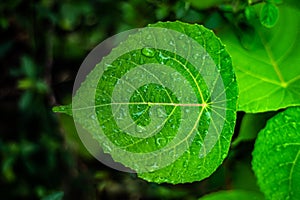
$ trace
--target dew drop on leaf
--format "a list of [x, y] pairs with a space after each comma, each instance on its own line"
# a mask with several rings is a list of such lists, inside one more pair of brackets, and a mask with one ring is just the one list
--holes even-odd
[[177, 38], [180, 40], [182, 40], [185, 36], [186, 35], [182, 34]]
[[277, 145], [275, 149], [276, 151], [280, 151], [281, 149], [280, 145]]
[[145, 131], [146, 130], [143, 126], [137, 125], [136, 126], [136, 131], [139, 133], [141, 133]]
[[159, 118], [163, 118], [167, 116], [167, 115], [163, 109], [161, 108], [157, 108], [157, 115]]
[[170, 41], [169, 43], [171, 46], [175, 46], [175, 45], [174, 41]]
[[186, 168], [188, 165], [188, 161], [187, 160], [183, 163], [183, 167]]
[[160, 52], [159, 51], [159, 55], [156, 57], [159, 63], [162, 64], [166, 64], [166, 62], [171, 58], [162, 54], [164, 53]]
[[164, 146], [166, 143], [166, 139], [164, 138], [157, 138], [156, 140], [156, 144], [159, 146]]
[[149, 57], [154, 57], [156, 53], [155, 49], [146, 47], [141, 50], [141, 51], [144, 56]]
[[[238, 92], [230, 57], [226, 51], [221, 54], [217, 54], [222, 48], [222, 43], [211, 31], [200, 25], [193, 25], [180, 22], [168, 22], [151, 25], [150, 29], [144, 29], [133, 35], [117, 47], [98, 64], [83, 83], [73, 98], [74, 121], [91, 133], [98, 141], [105, 153], [109, 153], [114, 160], [121, 163], [137, 172], [139, 177], [152, 182], [184, 183], [203, 180], [212, 174], [222, 163], [228, 152], [236, 118], [236, 101]], [[225, 104], [212, 106], [216, 103], [210, 100], [210, 96], [221, 94], [226, 94], [217, 99]], [[93, 120], [86, 120], [87, 116], [91, 116], [91, 110], [96, 112], [94, 116], [98, 119], [98, 124]], [[206, 101], [210, 107], [201, 111], [199, 103]], [[124, 147], [130, 145], [127, 150], [107, 145], [112, 143]], [[220, 75], [219, 81], [215, 82], [212, 77]], [[150, 45], [144, 46], [144, 44], [151, 44], [152, 40], [157, 50]], [[220, 106], [226, 111], [226, 115], [221, 112]], [[134, 62], [128, 62], [128, 58], [131, 58]], [[152, 83], [160, 87], [151, 87]], [[91, 92], [91, 87], [95, 86], [95, 90]], [[205, 146], [205, 151], [200, 150]], [[184, 163], [185, 169], [181, 170]], [[124, 54], [120, 58], [120, 52]], [[137, 66], [141, 63], [145, 66]], [[213, 128], [217, 124], [217, 128]]]
[[193, 57], [195, 58], [193, 59], [198, 59], [199, 58], [199, 54], [197, 53], [196, 54], [195, 53]]

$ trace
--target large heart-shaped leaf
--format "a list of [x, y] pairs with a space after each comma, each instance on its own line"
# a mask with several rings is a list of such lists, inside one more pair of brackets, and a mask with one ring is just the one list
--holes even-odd
[[72, 113], [76, 124], [84, 128], [98, 141], [105, 152], [110, 154], [115, 161], [121, 163], [137, 172], [139, 176], [149, 181], [177, 183], [190, 182], [204, 179], [214, 172], [227, 155], [234, 128], [236, 116], [237, 85], [229, 56], [219, 39], [209, 30], [201, 26], [177, 22], [156, 23], [147, 28], [142, 29], [129, 37], [117, 47], [96, 66], [81, 85], [73, 99], [72, 106]]
[[[279, 5], [279, 10], [280, 16], [278, 21], [274, 27], [270, 29], [266, 28], [259, 24], [259, 21], [254, 22], [254, 31], [239, 35], [239, 37], [230, 30], [219, 33], [222, 40], [226, 45], [232, 57], [240, 90], [239, 103], [239, 110], [253, 113], [276, 110], [290, 106], [300, 105], [300, 69], [299, 65], [300, 45], [300, 10], [293, 6], [289, 6], [286, 0], [284, 4]], [[261, 5], [257, 5], [257, 12], [259, 12]]]
[[289, 108], [269, 120], [266, 126], [258, 135], [253, 153], [253, 160], [252, 162], [253, 168], [258, 180], [258, 184], [268, 199], [276, 200], [279, 199], [288, 199], [295, 200], [300, 199], [300, 107], [292, 107], [294, 108]]

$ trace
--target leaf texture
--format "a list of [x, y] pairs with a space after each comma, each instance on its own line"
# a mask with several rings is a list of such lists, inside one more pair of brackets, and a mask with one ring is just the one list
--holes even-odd
[[258, 180], [258, 184], [263, 192], [264, 192], [267, 199], [277, 200], [278, 199], [288, 199], [295, 200], [300, 199], [300, 122], [300, 107], [292, 107], [278, 114], [269, 120], [265, 128], [260, 132], [256, 141], [253, 153], [253, 159], [252, 163], [253, 169]]
[[182, 183], [202, 180], [214, 172], [227, 155], [235, 124], [237, 100], [237, 85], [230, 58], [221, 42], [212, 32], [202, 26], [188, 24], [180, 22], [166, 22], [154, 24], [131, 35], [117, 47], [96, 66], [81, 85], [73, 98], [72, 111], [75, 123], [83, 128], [97, 140], [105, 153], [110, 154], [114, 160], [136, 171], [141, 178], [154, 182]]
[[[239, 110], [252, 113], [271, 111], [292, 106], [300, 105], [300, 69], [299, 65], [300, 43], [300, 10], [294, 6], [289, 5], [286, 1], [278, 6], [280, 14], [279, 20], [273, 28], [269, 29], [260, 25], [258, 21], [254, 24], [255, 29], [249, 40], [250, 45], [245, 48], [236, 35], [230, 30], [222, 32], [219, 35], [224, 43], [226, 44], [229, 52], [233, 59], [233, 63], [237, 77], [239, 88]], [[257, 11], [260, 11], [260, 6], [257, 6]]]

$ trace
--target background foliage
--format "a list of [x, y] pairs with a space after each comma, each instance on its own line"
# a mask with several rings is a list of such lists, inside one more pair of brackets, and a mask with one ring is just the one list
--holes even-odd
[[[147, 25], [158, 21], [177, 20], [193, 23], [198, 23], [212, 29], [226, 41], [226, 30], [231, 30], [238, 40], [233, 42], [241, 48], [251, 49], [254, 28], [272, 27], [276, 28], [276, 24], [285, 13], [280, 11], [282, 0], [227, 0], [209, 0], [205, 1], [187, 0], [148, 0], [144, 1], [136, 0], [123, 1], [95, 0], [58, 1], [54, 0], [0, 1], [0, 26], [1, 30], [0, 49], [0, 63], [1, 67], [0, 82], [0, 193], [1, 199], [156, 199], [196, 199], [208, 193], [219, 190], [235, 189], [240, 191], [247, 190], [260, 193], [250, 163], [255, 138], [260, 128], [249, 131], [247, 127], [264, 127], [265, 123], [277, 111], [260, 114], [245, 114], [239, 111], [235, 135], [238, 139], [232, 145], [229, 156], [213, 175], [204, 181], [181, 185], [155, 184], [138, 179], [135, 175], [112, 170], [98, 162], [87, 153], [76, 134], [72, 118], [64, 115], [56, 115], [50, 110], [53, 105], [70, 103], [73, 83], [80, 64], [91, 49], [104, 39], [122, 31]], [[286, 0], [294, 9], [299, 9], [299, 2], [295, 0]], [[292, 24], [289, 32], [297, 32], [298, 28]], [[236, 63], [242, 63], [246, 60], [237, 56]], [[254, 14], [255, 9], [260, 9], [259, 17]]]

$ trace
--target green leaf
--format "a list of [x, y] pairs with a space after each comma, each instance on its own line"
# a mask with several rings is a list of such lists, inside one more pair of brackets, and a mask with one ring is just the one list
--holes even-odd
[[199, 199], [202, 200], [242, 200], [264, 200], [264, 196], [259, 193], [250, 191], [242, 190], [232, 190], [230, 191], [221, 191], [210, 194]]
[[72, 111], [75, 123], [89, 132], [99, 143], [105, 153], [109, 153], [114, 160], [136, 171], [140, 177], [149, 181], [156, 182], [182, 183], [202, 180], [212, 174], [227, 156], [228, 151], [235, 124], [237, 100], [237, 85], [229, 56], [219, 39], [209, 30], [201, 26], [188, 24], [180, 22], [166, 22], [152, 25], [131, 35], [99, 63], [86, 78], [77, 91], [72, 103]]
[[265, 128], [260, 132], [256, 141], [253, 156], [252, 166], [258, 180], [258, 184], [263, 192], [264, 192], [267, 199], [291, 199], [295, 200], [300, 199], [300, 124], [300, 107], [292, 107], [278, 114], [269, 120]]
[[[220, 32], [219, 36], [226, 45], [229, 52], [233, 59], [233, 63], [237, 77], [239, 88], [239, 110], [251, 113], [270, 111], [293, 106], [300, 105], [299, 91], [300, 79], [300, 67], [296, 67], [299, 62], [300, 46], [300, 36], [299, 32], [300, 20], [300, 11], [294, 7], [283, 4], [279, 6], [281, 17], [273, 28], [269, 29], [262, 27], [257, 21], [255, 24], [255, 30], [253, 34], [251, 48], [245, 49], [240, 43], [239, 38], [243, 38], [243, 36], [236, 36], [230, 29]], [[256, 8], [259, 10], [259, 6]]]
[[268, 3], [264, 4], [261, 10], [260, 16], [260, 20], [261, 24], [268, 28], [270, 28], [274, 26], [278, 20], [279, 16], [279, 11], [276, 5], [271, 3]]

